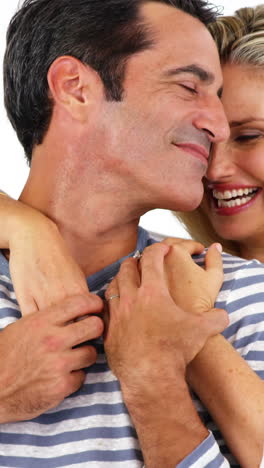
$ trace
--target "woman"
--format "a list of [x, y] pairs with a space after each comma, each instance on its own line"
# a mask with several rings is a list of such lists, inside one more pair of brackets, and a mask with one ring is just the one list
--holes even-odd
[[[10, 249], [10, 267], [22, 311], [32, 312], [60, 299], [66, 294], [74, 294], [85, 291], [86, 283], [82, 273], [78, 266], [72, 261], [55, 225], [40, 214], [18, 202], [16, 203], [4, 196], [0, 200], [0, 212], [7, 220], [1, 233], [3, 247]], [[194, 362], [189, 371], [189, 379], [192, 385], [211, 412], [222, 431], [233, 453], [241, 465], [251, 467], [259, 465], [262, 451], [263, 417], [260, 410], [263, 406], [263, 384], [222, 336], [217, 336], [209, 345], [209, 351], [202, 352]], [[189, 297], [196, 297], [202, 290], [206, 299], [214, 300], [218, 291], [215, 284], [208, 293], [206, 289], [208, 281], [208, 269], [204, 270], [191, 262], [190, 253], [201, 253], [201, 246], [183, 242], [176, 257], [178, 265], [182, 261], [180, 267], [174, 266], [177, 288], [172, 287], [174, 299], [183, 307], [192, 308], [192, 304], [188, 301]], [[215, 29], [223, 30], [225, 22], [235, 22], [235, 19], [221, 19]], [[30, 281], [30, 286], [26, 288], [24, 282], [25, 274], [36, 280], [35, 284]], [[38, 290], [41, 276], [41, 292], [38, 296], [37, 302], [31, 291]], [[49, 253], [50, 263], [41, 253], [47, 251], [47, 246], [53, 246]], [[188, 281], [188, 299], [179, 293], [186, 289], [187, 285]], [[255, 11], [264, 19], [264, 11], [259, 8]], [[253, 451], [246, 442], [250, 436], [253, 447]], [[253, 9], [247, 9], [247, 14], [255, 15]], [[219, 197], [219, 189], [217, 185], [215, 196]], [[33, 275], [34, 271], [41, 272], [40, 276]], [[232, 417], [229, 422], [230, 409], [232, 409]], [[232, 466], [238, 466], [233, 459]], [[113, 300], [110, 305], [115, 308]], [[60, 277], [63, 270], [64, 278]], [[253, 187], [259, 190], [259, 185]], [[249, 394], [253, 397], [248, 399]]]
[[263, 156], [264, 144], [264, 4], [254, 8], [243, 8], [237, 11], [234, 17], [221, 18], [211, 29], [217, 43], [221, 58], [224, 80], [223, 103], [230, 124], [231, 132], [229, 140], [213, 148], [210, 167], [205, 182], [205, 194], [202, 204], [194, 213], [177, 213], [177, 217], [184, 223], [191, 236], [207, 245], [216, 240], [221, 242], [225, 251], [247, 259], [255, 258], [264, 262], [264, 160]]

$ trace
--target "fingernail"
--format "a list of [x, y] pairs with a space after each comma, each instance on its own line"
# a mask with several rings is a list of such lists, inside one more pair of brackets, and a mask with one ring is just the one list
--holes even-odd
[[217, 244], [214, 244], [217, 250], [221, 253], [222, 253], [223, 249], [221, 244], [219, 243], [215, 243]]

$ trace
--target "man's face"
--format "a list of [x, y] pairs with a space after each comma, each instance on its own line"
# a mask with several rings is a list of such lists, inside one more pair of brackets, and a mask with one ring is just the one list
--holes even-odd
[[204, 25], [196, 19], [173, 7], [149, 1], [143, 6], [142, 11], [145, 21], [154, 33], [155, 47], [133, 56], [128, 62], [124, 86], [124, 98], [122, 102], [105, 102], [103, 111], [100, 116], [101, 127], [100, 144], [111, 172], [118, 173], [127, 184], [134, 204], [143, 209], [159, 208], [188, 210], [194, 209], [200, 203], [203, 193], [202, 179], [207, 169], [211, 141], [220, 141], [228, 137], [229, 129], [219, 97], [220, 89], [222, 85], [222, 75], [217, 51], [213, 40]]

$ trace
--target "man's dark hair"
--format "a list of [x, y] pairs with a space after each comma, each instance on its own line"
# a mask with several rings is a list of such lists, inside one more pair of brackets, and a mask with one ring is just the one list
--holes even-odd
[[[122, 100], [123, 86], [126, 63], [130, 56], [152, 46], [153, 42], [150, 32], [140, 16], [140, 6], [148, 0], [26, 0], [11, 21], [7, 33], [7, 45], [4, 62], [4, 81], [5, 103], [8, 116], [24, 149], [27, 159], [30, 164], [34, 146], [42, 142], [49, 125], [52, 113], [52, 101], [49, 97], [47, 75], [49, 68], [55, 59], [63, 55], [71, 55], [95, 69], [101, 78], [105, 88], [105, 93], [108, 100]], [[171, 5], [199, 19], [206, 26], [215, 20], [216, 14], [215, 8], [204, 0], [153, 0], [161, 3]]]

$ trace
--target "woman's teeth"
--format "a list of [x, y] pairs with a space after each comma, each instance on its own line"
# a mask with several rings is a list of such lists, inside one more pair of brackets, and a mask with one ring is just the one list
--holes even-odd
[[223, 191], [222, 192], [215, 190], [213, 190], [213, 196], [215, 200], [216, 198], [218, 208], [226, 207], [230, 208], [243, 205], [250, 201], [258, 190], [258, 188], [248, 188], [242, 189], [234, 190], [236, 189]]
[[240, 206], [245, 204], [253, 197], [244, 197], [241, 199], [237, 199], [228, 201], [220, 200], [217, 201], [218, 207], [219, 208], [226, 207], [231, 208], [236, 206]]

